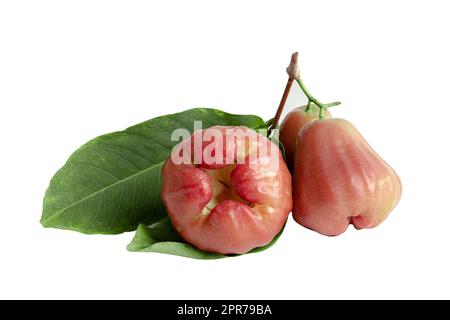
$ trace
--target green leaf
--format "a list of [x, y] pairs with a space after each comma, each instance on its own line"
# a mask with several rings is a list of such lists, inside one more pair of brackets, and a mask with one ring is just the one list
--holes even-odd
[[[152, 252], [168, 254], [180, 256], [197, 259], [218, 259], [237, 256], [239, 255], [225, 255], [214, 253], [204, 252], [186, 243], [177, 233], [174, 229], [168, 216], [160, 221], [148, 227], [142, 224], [139, 226], [133, 239], [126, 249], [132, 252]], [[281, 230], [277, 236], [267, 245], [262, 247], [254, 249], [248, 253], [255, 253], [263, 251], [271, 247], [279, 238], [283, 230]]]
[[171, 135], [174, 129], [185, 128], [192, 132], [194, 121], [202, 121], [205, 128], [215, 125], [242, 125], [251, 128], [258, 128], [264, 125], [264, 121], [259, 117], [251, 115], [235, 115], [212, 109], [198, 108], [179, 113], [155, 118], [122, 131], [101, 136], [92, 140], [78, 149], [52, 179], [45, 195], [41, 222], [43, 226], [77, 231], [88, 234], [115, 234], [135, 230], [139, 224], [151, 224], [161, 220], [166, 214], [160, 199], [161, 177], [161, 167], [178, 141], [171, 141]]

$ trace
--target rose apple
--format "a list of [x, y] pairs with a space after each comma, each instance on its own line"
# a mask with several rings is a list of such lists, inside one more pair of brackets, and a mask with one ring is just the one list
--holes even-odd
[[226, 254], [243, 254], [257, 247], [267, 245], [282, 229], [292, 208], [292, 195], [291, 176], [284, 162], [279, 148], [265, 137], [245, 127], [228, 127], [217, 126], [204, 130], [200, 130], [176, 146], [163, 168], [162, 199], [174, 227], [187, 242], [204, 251]]
[[380, 158], [351, 123], [341, 119], [327, 119], [312, 122], [302, 129], [298, 137], [294, 176], [294, 206], [293, 215], [295, 220], [302, 225], [325, 235], [333, 236], [343, 233], [351, 223], [358, 229], [375, 227], [382, 223], [400, 200], [402, 189], [400, 179], [389, 165]]

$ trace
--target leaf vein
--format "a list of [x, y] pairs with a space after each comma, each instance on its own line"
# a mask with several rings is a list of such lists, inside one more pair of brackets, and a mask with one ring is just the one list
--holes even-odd
[[52, 220], [59, 216], [66, 211], [75, 206], [90, 198], [91, 198], [109, 189], [114, 187], [119, 184], [127, 181], [147, 172], [151, 170], [162, 166], [162, 162], [159, 163], [151, 166], [130, 176], [115, 182], [81, 199], [75, 202], [69, 206], [64, 208], [61, 210], [55, 213], [49, 218], [44, 220], [47, 223]]

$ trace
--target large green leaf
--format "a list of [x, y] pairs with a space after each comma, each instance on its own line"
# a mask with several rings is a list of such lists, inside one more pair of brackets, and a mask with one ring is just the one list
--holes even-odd
[[121, 131], [101, 136], [90, 141], [75, 152], [61, 169], [55, 174], [45, 195], [41, 222], [44, 226], [72, 230], [90, 234], [115, 234], [135, 230], [140, 223], [148, 225], [161, 220], [166, 214], [159, 197], [161, 185], [161, 167], [178, 141], [171, 141], [171, 135], [174, 129], [185, 128], [192, 132], [194, 121], [202, 121], [205, 128], [215, 125], [241, 125], [253, 128], [264, 127], [264, 121], [257, 116], [229, 114], [218, 110], [201, 108], [156, 118]]
[[[148, 227], [142, 224], [139, 226], [133, 239], [126, 249], [132, 252], [151, 252], [175, 255], [197, 259], [218, 259], [235, 256], [237, 255], [225, 255], [214, 253], [204, 252], [186, 243], [177, 233], [174, 229], [169, 218], [165, 217], [160, 221]], [[250, 253], [255, 253], [260, 252], [269, 248], [278, 240], [283, 230], [269, 243], [269, 244], [263, 247], [253, 249]]]

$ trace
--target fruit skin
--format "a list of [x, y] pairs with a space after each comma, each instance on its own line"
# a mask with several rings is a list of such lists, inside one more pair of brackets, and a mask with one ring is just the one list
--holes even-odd
[[[219, 163], [206, 164], [203, 158], [200, 164], [186, 163], [176, 165], [170, 156], [163, 168], [163, 183], [161, 197], [174, 227], [187, 242], [204, 251], [226, 254], [243, 254], [257, 247], [267, 245], [282, 229], [292, 208], [292, 179], [278, 147], [266, 138], [245, 127], [226, 127], [217, 126], [204, 130], [195, 132], [190, 138], [185, 140], [174, 149], [175, 154], [187, 145], [191, 146], [196, 137], [208, 134], [211, 129], [219, 130], [224, 137], [226, 129], [231, 129], [232, 142], [222, 148], [233, 151], [232, 162], [235, 163], [239, 154], [246, 154], [245, 163], [223, 165]], [[236, 133], [240, 130], [259, 141], [250, 149], [246, 143], [238, 145], [246, 140]], [[264, 147], [271, 151], [266, 155], [259, 155], [257, 162], [250, 162], [250, 156]], [[213, 142], [204, 142], [200, 151], [210, 146]], [[192, 154], [199, 154], [199, 148], [194, 148]]]
[[[309, 112], [305, 112], [307, 106], [298, 107], [289, 112], [283, 121], [280, 127], [280, 141], [283, 145], [285, 149], [286, 157], [286, 161], [290, 170], [293, 171], [294, 167], [294, 162], [296, 149], [297, 139], [299, 133], [303, 128], [305, 126], [312, 121], [319, 119], [320, 108], [313, 104], [312, 103]], [[325, 119], [331, 118], [331, 114], [326, 110], [324, 114]]]
[[345, 232], [349, 224], [353, 224], [356, 229], [371, 228], [375, 227], [382, 223], [400, 200], [402, 189], [400, 179], [391, 167], [377, 155], [351, 123], [341, 119], [317, 120], [307, 125], [298, 136], [298, 149], [296, 154], [294, 180], [294, 202], [293, 217], [299, 224], [325, 235], [334, 236]]

